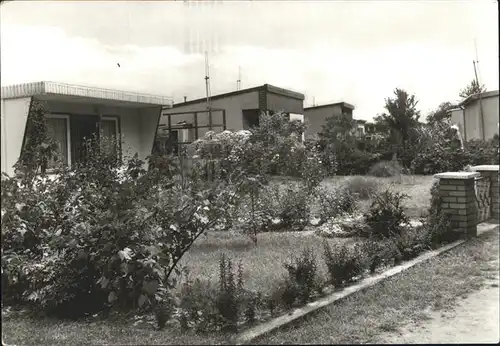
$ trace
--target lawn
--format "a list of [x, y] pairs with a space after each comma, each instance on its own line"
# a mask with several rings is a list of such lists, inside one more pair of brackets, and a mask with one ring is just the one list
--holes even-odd
[[[246, 288], [266, 293], [270, 292], [279, 279], [285, 275], [284, 263], [300, 253], [302, 249], [309, 247], [317, 254], [320, 273], [325, 277], [326, 271], [322, 256], [323, 250], [322, 243], [324, 239], [316, 235], [309, 229], [303, 232], [266, 233], [258, 234], [257, 246], [246, 236], [234, 231], [224, 232], [212, 232], [199, 238], [181, 261], [180, 266], [188, 268], [192, 278], [205, 278], [215, 283], [218, 278], [219, 259], [223, 253], [242, 264], [244, 271], [243, 277]], [[5, 340], [9, 343], [60, 344], [74, 343], [151, 344], [182, 344], [217, 343], [225, 338], [221, 336], [180, 335], [177, 328], [168, 328], [161, 332], [153, 331], [150, 325], [139, 326], [130, 328], [130, 322], [91, 321], [77, 323], [27, 319], [12, 317], [4, 321]], [[420, 217], [429, 206], [430, 190], [433, 180], [432, 176], [402, 176], [393, 178], [378, 178], [364, 177], [379, 190], [389, 187], [409, 195], [406, 205], [409, 217]], [[361, 177], [336, 177], [327, 180], [322, 183], [325, 188], [332, 189], [348, 185], [350, 180]], [[335, 238], [327, 241], [352, 244], [360, 240]], [[359, 202], [360, 211], [366, 211], [370, 203], [370, 198]]]
[[442, 256], [416, 266], [369, 289], [354, 294], [344, 300], [308, 317], [295, 325], [264, 337], [254, 342], [260, 344], [340, 344], [384, 343], [384, 332], [393, 332], [408, 322], [428, 319], [426, 311], [450, 309], [459, 298], [465, 298], [468, 294], [490, 284], [486, 281], [496, 276], [499, 269], [499, 234], [497, 230], [485, 234], [454, 249]]

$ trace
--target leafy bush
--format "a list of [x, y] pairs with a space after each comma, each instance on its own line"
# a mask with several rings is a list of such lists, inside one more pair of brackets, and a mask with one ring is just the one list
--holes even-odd
[[346, 190], [352, 194], [356, 194], [360, 199], [367, 199], [371, 197], [378, 189], [379, 183], [375, 178], [370, 177], [354, 176], [346, 181], [346, 185], [345, 186]]
[[341, 246], [337, 244], [331, 247], [325, 239], [323, 243], [324, 249], [324, 258], [330, 277], [331, 283], [336, 287], [340, 287], [344, 284], [352, 281], [356, 277], [360, 275], [365, 271], [366, 263], [360, 244], [356, 244], [352, 250], [345, 245]]
[[144, 163], [135, 157], [122, 164], [113, 153], [101, 149], [100, 142], [89, 141], [86, 162], [71, 169], [61, 169], [57, 177], [49, 179], [44, 175], [28, 175], [24, 170], [28, 165], [20, 167], [17, 178], [3, 177], [2, 182], [2, 231], [3, 271], [12, 283], [6, 300], [29, 304], [50, 313], [79, 317], [113, 307], [123, 309], [149, 309], [169, 299], [168, 291], [178, 262], [191, 245], [205, 230], [215, 227], [223, 215], [231, 190], [227, 184], [204, 185], [199, 180], [184, 188], [176, 176], [161, 172], [156, 168], [146, 172], [143, 168]]
[[398, 253], [403, 261], [409, 260], [417, 256], [428, 248], [426, 244], [426, 234], [420, 229], [405, 229], [401, 234], [394, 238], [394, 242], [398, 251]]
[[223, 254], [219, 263], [219, 290], [216, 305], [219, 313], [224, 323], [223, 326], [223, 330], [233, 332], [237, 330], [238, 317], [240, 312], [240, 301], [243, 290], [243, 277], [241, 263], [240, 264], [237, 272], [234, 270], [232, 261]]
[[295, 231], [302, 231], [308, 222], [310, 217], [310, 211], [308, 203], [308, 197], [304, 192], [299, 189], [293, 189], [288, 187], [284, 193], [279, 196], [277, 200], [279, 203], [276, 217], [282, 222], [282, 227], [288, 230]]
[[319, 286], [316, 259], [311, 249], [306, 248], [302, 252], [300, 256], [295, 258], [291, 263], [285, 263], [284, 265], [288, 273], [288, 279], [297, 289], [297, 297], [302, 304], [307, 303], [313, 292], [318, 290]]
[[390, 177], [401, 174], [402, 170], [402, 166], [396, 161], [394, 160], [390, 160], [392, 161], [382, 161], [377, 163], [370, 168], [368, 174], [372, 176], [379, 177]]
[[424, 224], [424, 228], [426, 231], [426, 244], [432, 248], [436, 248], [443, 244], [453, 242], [459, 238], [459, 233], [454, 231], [449, 217], [442, 212], [441, 203], [441, 199], [439, 191], [439, 181], [435, 181], [431, 189], [431, 203], [427, 219]]
[[388, 189], [387, 190], [374, 196], [374, 200], [371, 204], [370, 209], [365, 217], [368, 225], [371, 229], [372, 235], [378, 237], [389, 237], [400, 234], [402, 229], [402, 224], [407, 224], [409, 220], [407, 216], [405, 215], [402, 203], [408, 196], [398, 192], [393, 192]]
[[217, 306], [217, 289], [211, 285], [210, 281], [203, 281], [198, 278], [192, 282], [189, 278], [183, 283], [179, 294], [180, 298], [179, 309], [177, 315], [182, 331], [192, 328], [199, 332], [206, 332], [210, 330], [217, 330], [222, 323]]
[[370, 273], [374, 273], [376, 269], [383, 265], [388, 265], [392, 264], [394, 257], [395, 253], [397, 249], [394, 242], [385, 240], [386, 241], [376, 241], [372, 239], [367, 241], [362, 244], [362, 251], [365, 255], [367, 259], [367, 262]]
[[179, 311], [177, 315], [182, 329], [193, 328], [197, 331], [201, 332], [216, 331], [233, 332], [237, 331], [239, 322], [243, 320], [249, 323], [254, 322], [261, 304], [261, 294], [257, 292], [252, 292], [244, 289], [243, 272], [243, 268], [241, 262], [236, 269], [232, 260], [224, 255], [222, 255], [219, 261], [219, 283], [218, 287], [214, 287], [209, 281], [202, 281], [197, 279], [193, 282], [188, 277], [181, 287], [180, 298]]
[[319, 207], [319, 215], [320, 219], [324, 222], [328, 220], [336, 217], [345, 213], [353, 213], [356, 209], [356, 198], [347, 188], [335, 189], [337, 190], [332, 191], [328, 189], [323, 189], [317, 192]]

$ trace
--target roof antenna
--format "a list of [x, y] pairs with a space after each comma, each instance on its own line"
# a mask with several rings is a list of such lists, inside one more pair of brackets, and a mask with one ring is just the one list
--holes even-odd
[[241, 90], [241, 66], [239, 66], [238, 69], [238, 77], [236, 90]]
[[315, 98], [313, 95], [313, 106], [316, 106], [315, 102]]
[[209, 130], [212, 130], [212, 118], [211, 111], [210, 92], [211, 94], [210, 86], [209, 65], [208, 53], [209, 52], [205, 51], [205, 72], [206, 96], [206, 105], [208, 113], [209, 119]]
[[484, 141], [485, 137], [485, 125], [483, 112], [482, 99], [482, 93], [481, 86], [479, 82], [478, 74], [479, 68], [479, 63], [477, 49], [477, 43], [476, 38], [474, 38], [474, 42], [476, 58], [473, 62], [474, 67], [475, 79], [480, 92], [478, 93], [479, 99], [479, 103], [481, 122], [482, 138]]

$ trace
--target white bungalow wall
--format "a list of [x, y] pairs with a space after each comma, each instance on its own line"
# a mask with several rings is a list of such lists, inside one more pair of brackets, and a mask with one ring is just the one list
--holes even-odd
[[[89, 103], [49, 101], [47, 103], [50, 112], [68, 114], [91, 115], [98, 115], [100, 111], [103, 116], [118, 116], [120, 120], [120, 128], [122, 139], [122, 150], [125, 157], [130, 157], [137, 153], [142, 161], [151, 154], [152, 147], [156, 129], [161, 112], [161, 106], [155, 106], [147, 108], [138, 108], [103, 106], [97, 107]], [[22, 99], [10, 99], [2, 100], [2, 171], [10, 175], [14, 173], [12, 167], [18, 159], [21, 149], [30, 103], [30, 98], [24, 98]]]
[[17, 162], [21, 149], [31, 101], [31, 97], [24, 97], [26, 98], [6, 99], [1, 99], [1, 170], [2, 171], [10, 175], [14, 174], [13, 165]]

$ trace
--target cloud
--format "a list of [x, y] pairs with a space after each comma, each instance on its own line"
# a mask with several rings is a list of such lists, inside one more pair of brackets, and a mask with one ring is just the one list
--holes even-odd
[[2, 5], [1, 20], [1, 61], [2, 85], [40, 80], [48, 80], [171, 95], [179, 103], [185, 94], [189, 99], [205, 97], [205, 71], [203, 54], [185, 53], [184, 46], [190, 35], [208, 38], [210, 33], [217, 36], [222, 46], [221, 52], [209, 56], [212, 95], [235, 90], [239, 65], [242, 73], [242, 89], [268, 83], [306, 94], [306, 105], [310, 105], [314, 96], [317, 104], [344, 100], [356, 106], [356, 118], [369, 119], [383, 110], [384, 98], [390, 96], [396, 86], [416, 94], [424, 116], [443, 101], [455, 101], [459, 92], [473, 77], [472, 61], [475, 57], [473, 39], [477, 37], [481, 79], [489, 89], [498, 89], [498, 12], [483, 4], [474, 6], [469, 3], [407, 3], [399, 7], [395, 2], [350, 3], [346, 5], [331, 1], [309, 6], [301, 2], [293, 2], [278, 7], [267, 1], [244, 6], [240, 3], [226, 3], [214, 10], [182, 16], [186, 9], [178, 3], [174, 6], [163, 2], [102, 2], [87, 3], [59, 2], [43, 8], [44, 16], [35, 15], [42, 9], [39, 4], [24, 2]]

